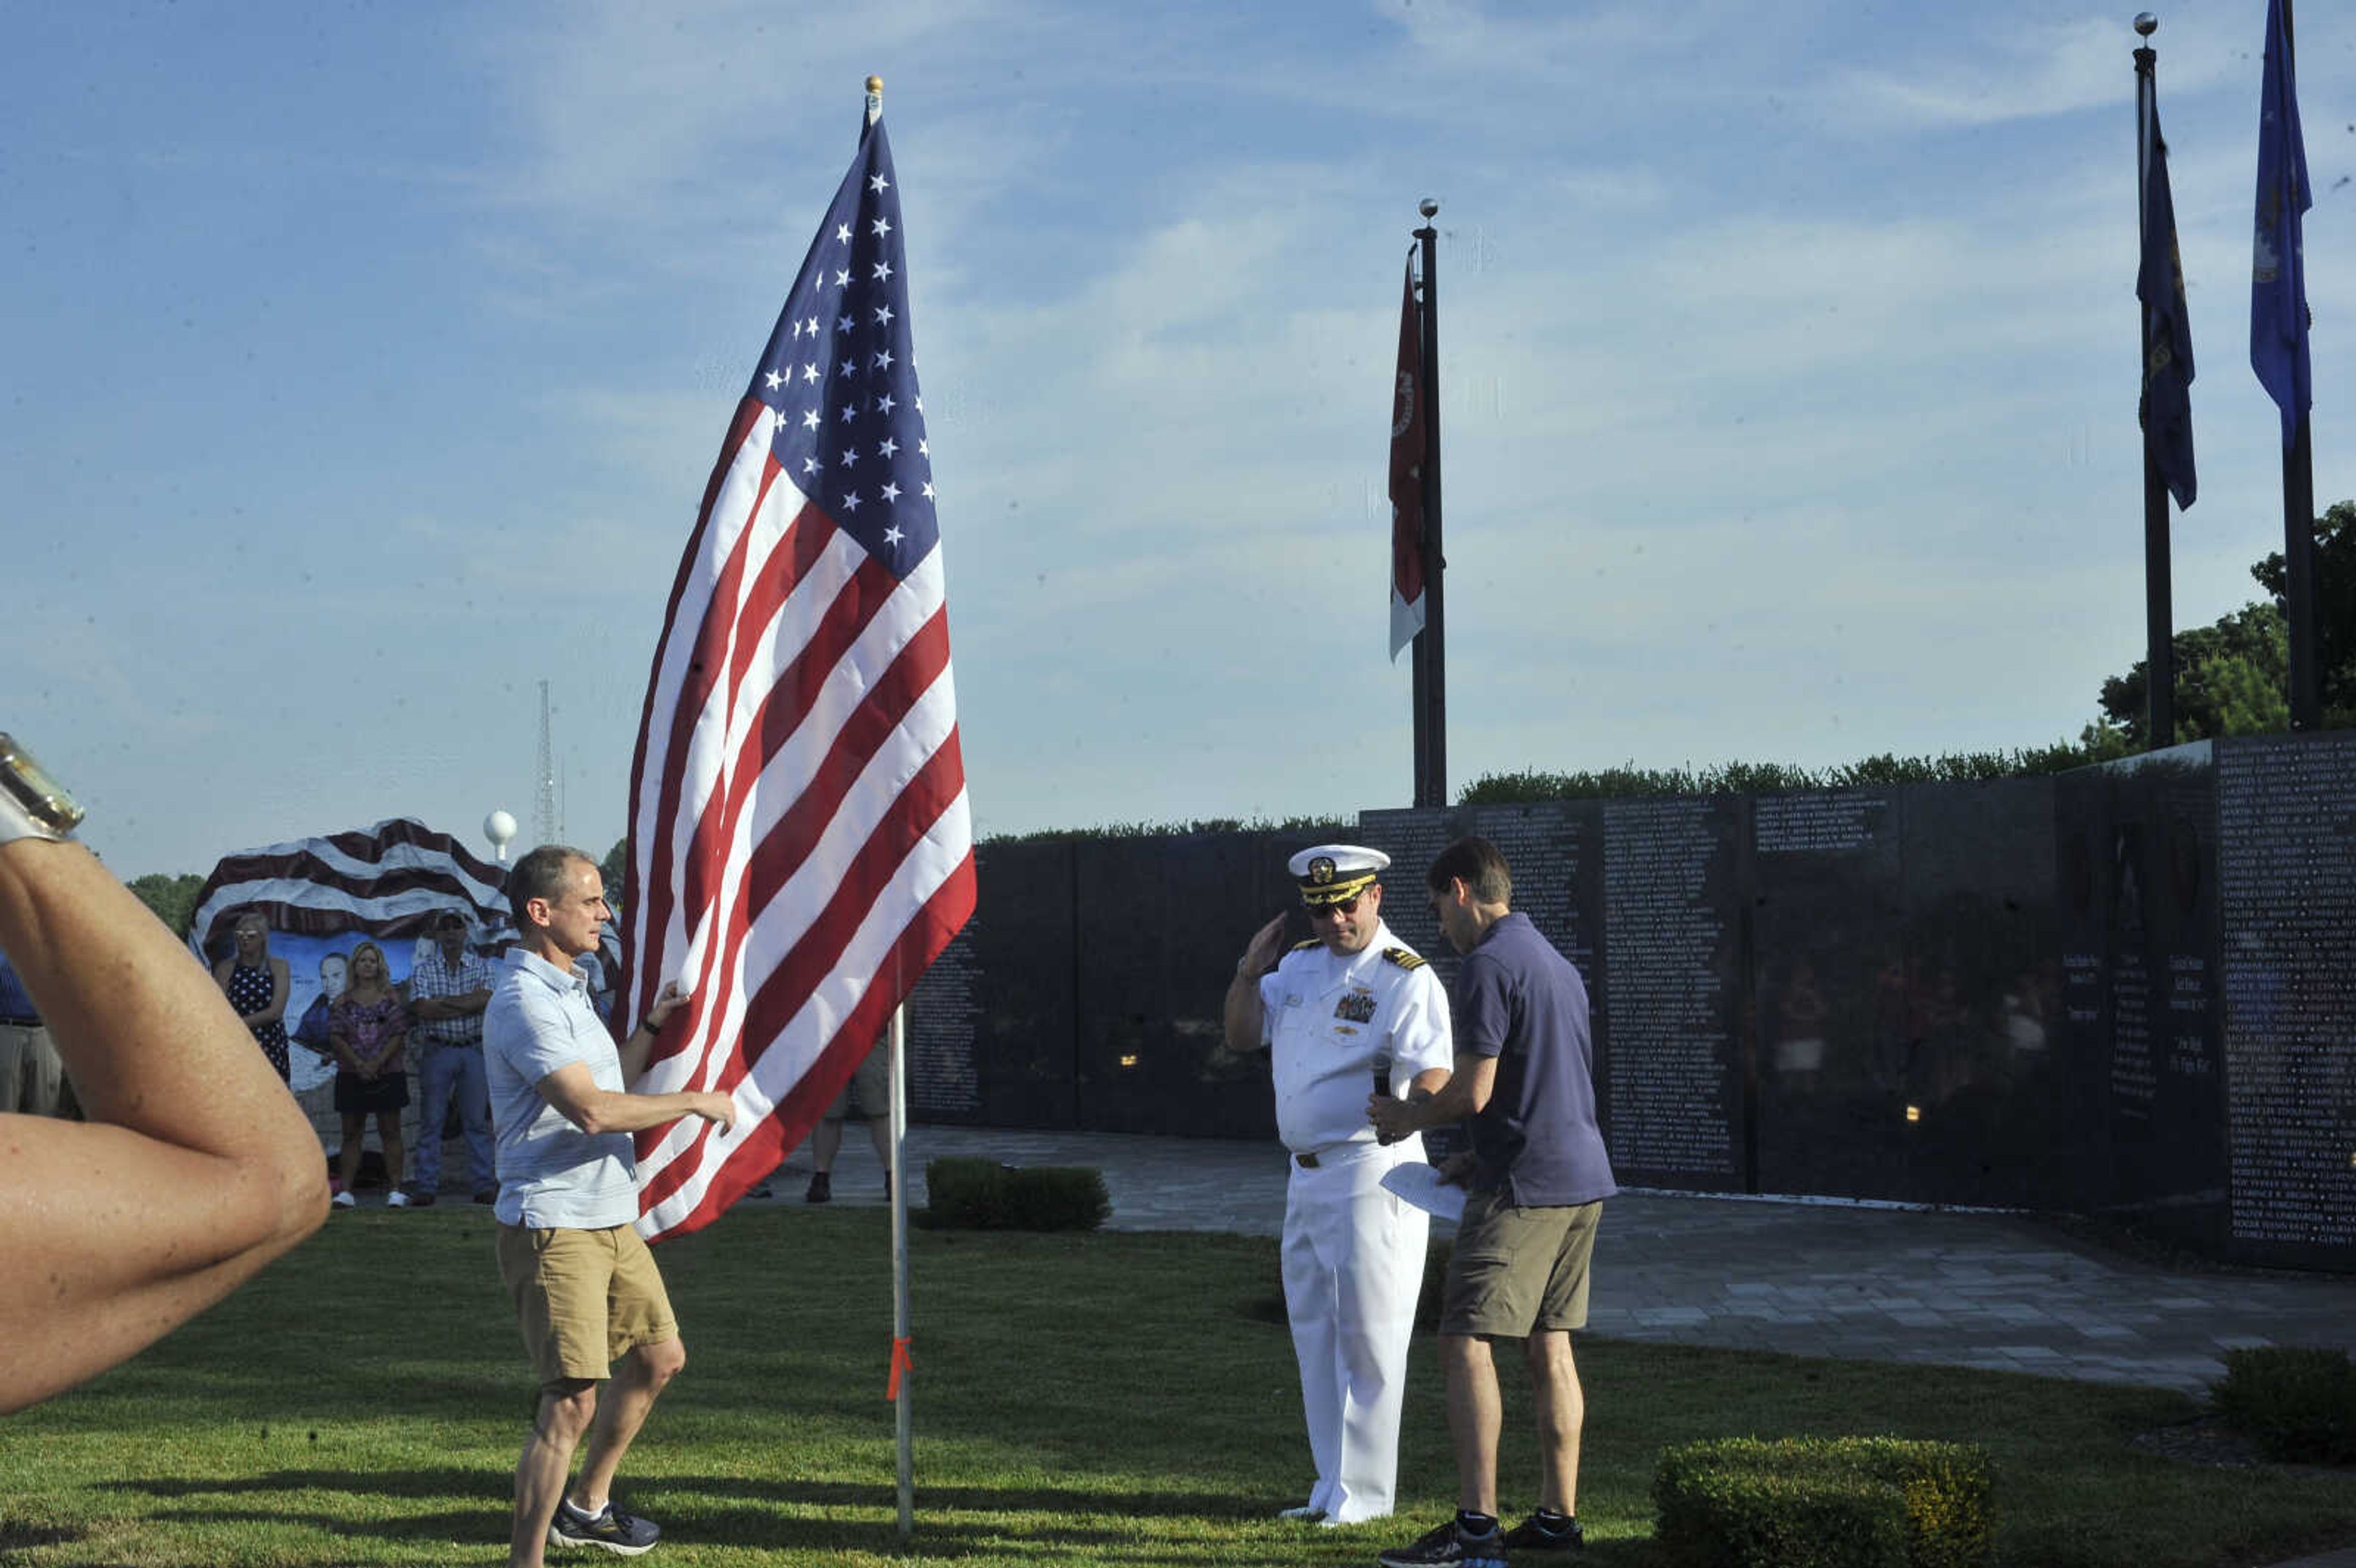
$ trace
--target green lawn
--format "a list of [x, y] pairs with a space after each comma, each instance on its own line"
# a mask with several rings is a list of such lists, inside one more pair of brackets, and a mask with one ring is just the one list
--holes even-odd
[[[0, 1563], [37, 1565], [491, 1563], [503, 1557], [511, 1467], [535, 1395], [494, 1270], [485, 1212], [466, 1207], [337, 1214], [321, 1236], [223, 1307], [122, 1371], [0, 1425]], [[1286, 1333], [1266, 1312], [1277, 1278], [1273, 1242], [1196, 1235], [1025, 1236], [915, 1232], [916, 1559], [983, 1564], [1360, 1563], [1443, 1515], [1454, 1490], [1431, 1346], [1418, 1343], [1401, 1464], [1407, 1518], [1334, 1532], [1280, 1524], [1269, 1517], [1311, 1481]], [[2183, 1396], [1997, 1374], [1581, 1340], [1590, 1412], [1580, 1509], [1595, 1564], [1652, 1564], [1649, 1483], [1661, 1445], [1703, 1435], [1873, 1433], [1984, 1442], [1996, 1453], [2000, 1558], [2010, 1564], [2200, 1565], [2265, 1563], [2356, 1540], [2356, 1475], [2197, 1470], [2131, 1450], [2126, 1435], [2195, 1413]], [[668, 1531], [655, 1561], [678, 1564], [871, 1563], [899, 1556], [887, 1373], [891, 1300], [887, 1217], [878, 1211], [746, 1210], [660, 1253], [691, 1356], [624, 1469], [622, 1496]], [[1516, 1367], [1508, 1366], [1505, 1502], [1526, 1509], [1536, 1467]]]

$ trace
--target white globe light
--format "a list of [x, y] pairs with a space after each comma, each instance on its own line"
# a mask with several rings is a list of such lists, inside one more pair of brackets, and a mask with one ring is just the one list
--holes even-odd
[[484, 820], [483, 832], [494, 846], [503, 850], [506, 845], [514, 839], [519, 830], [516, 818], [506, 810], [494, 810]]

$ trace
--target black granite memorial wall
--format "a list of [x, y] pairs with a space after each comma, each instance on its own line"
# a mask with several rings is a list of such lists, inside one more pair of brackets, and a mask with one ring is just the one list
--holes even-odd
[[[2208, 741], [2049, 779], [1741, 796], [1600, 801], [1364, 813], [1355, 837], [1394, 856], [1382, 913], [1449, 980], [1457, 967], [1423, 898], [1422, 869], [1452, 837], [1477, 831], [1500, 844], [1515, 873], [1515, 903], [1580, 968], [1592, 993], [1599, 1104], [1616, 1170], [1625, 1185], [2125, 1213], [2190, 1246], [2237, 1261], [2356, 1272], [2356, 735]], [[912, 998], [911, 1106], [921, 1120], [1256, 1138], [1273, 1136], [1267, 1062], [1224, 1050], [1218, 1009], [1237, 954], [1269, 913], [1298, 909], [1283, 862], [1306, 838], [1237, 833], [983, 846], [979, 915]]]
[[933, 1123], [1060, 1129], [1081, 1126], [1075, 1042], [1076, 1037], [1076, 852], [1069, 842], [994, 844], [977, 851], [977, 912], [914, 989], [907, 1007], [907, 1094], [911, 1119]]
[[[1251, 935], [1270, 915], [1298, 909], [1297, 891], [1285, 873], [1284, 860], [1308, 841], [1253, 832], [1083, 840], [1075, 847], [1077, 947], [1076, 1058], [1081, 1123], [1090, 1130], [1253, 1138], [1275, 1136], [1271, 1079], [1266, 1054], [1237, 1055], [1224, 1049], [1221, 1012], [1226, 987]], [[1309, 934], [1297, 913], [1295, 939]]]
[[2259, 1264], [2356, 1269], [2356, 736], [2341, 733], [2296, 738], [2273, 737], [2221, 743], [2216, 771], [2222, 1023], [2218, 1038], [2225, 1087], [2223, 1129], [2228, 1192], [2226, 1228], [2229, 1255]]
[[2216, 1029], [2216, 784], [2212, 747], [2203, 743], [2065, 775], [2056, 781], [2055, 838], [2060, 964], [2064, 979], [2062, 1037], [2070, 1060], [2081, 1067], [2071, 1125], [2091, 1155], [2075, 1193], [2056, 1195], [2052, 1203], [2123, 1213], [2186, 1244], [2214, 1252], [2222, 1247], [2225, 1193], [2223, 1089]]

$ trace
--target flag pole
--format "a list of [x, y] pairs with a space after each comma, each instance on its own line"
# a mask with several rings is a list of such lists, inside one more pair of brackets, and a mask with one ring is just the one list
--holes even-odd
[[1423, 473], [1424, 584], [1426, 620], [1417, 643], [1420, 656], [1423, 743], [1415, 804], [1419, 806], [1445, 806], [1448, 802], [1447, 774], [1443, 555], [1441, 539], [1440, 420], [1437, 391], [1439, 371], [1435, 219], [1439, 204], [1428, 197], [1418, 205], [1425, 225], [1414, 232], [1421, 246], [1422, 386], [1419, 393], [1426, 423]]
[[[2174, 742], [2173, 693], [2175, 681], [2172, 640], [2172, 588], [2167, 488], [2159, 466], [2149, 405], [2151, 336], [2149, 306], [2138, 301], [2139, 385], [2143, 387], [2144, 533], [2147, 589], [2147, 749], [2160, 749]], [[2156, 53], [2147, 41], [2159, 23], [2148, 11], [2135, 17], [2133, 27], [2147, 42], [2134, 51], [2137, 99], [2136, 114], [2138, 257], [2147, 254], [2153, 130], [2156, 109]]]
[[[2288, 698], [2292, 731], [2310, 731], [2321, 729], [2314, 581], [2312, 466], [2309, 411], [2303, 406], [2297, 410], [2294, 434], [2283, 456], [2286, 597], [2289, 664]], [[2302, 148], [2283, 171], [2286, 202], [2295, 246], [2302, 243], [2297, 233], [2300, 215], [2309, 197]], [[2281, 0], [2283, 98], [2293, 114], [2297, 106], [2293, 0]], [[2285, 255], [2278, 261], [2299, 281], [2289, 307], [2294, 313], [2306, 313], [2302, 257]], [[2304, 355], [2307, 321], [2293, 323], [2299, 336], [2298, 353]]]
[[909, 1348], [911, 1308], [907, 1222], [907, 1189], [904, 1155], [906, 1123], [905, 1072], [905, 1004], [894, 1009], [888, 1032], [891, 1225], [894, 1279], [893, 1386], [894, 1390], [898, 1531], [904, 1542], [913, 1534], [913, 1459]]
[[[913, 1536], [913, 1444], [910, 1397], [912, 1360], [909, 1355], [911, 1305], [904, 1149], [906, 1125], [905, 1053], [905, 1006], [894, 1008], [886, 1034], [889, 1142], [887, 1170], [890, 1188], [891, 1233], [894, 1278], [893, 1344], [887, 1389], [894, 1408], [897, 1520], [898, 1535], [905, 1543]], [[873, 127], [881, 118], [884, 80], [872, 74], [865, 79], [865, 126]]]
[[2308, 411], [2298, 415], [2294, 442], [2283, 458], [2286, 621], [2288, 633], [2290, 725], [2293, 731], [2310, 731], [2321, 729], [2318, 673], [2310, 422]]

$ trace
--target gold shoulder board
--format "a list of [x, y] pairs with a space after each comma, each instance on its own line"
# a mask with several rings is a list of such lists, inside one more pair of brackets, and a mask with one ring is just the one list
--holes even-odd
[[1392, 947], [1383, 950], [1383, 955], [1386, 960], [1405, 969], [1412, 970], [1425, 966], [1427, 960], [1405, 948]]

